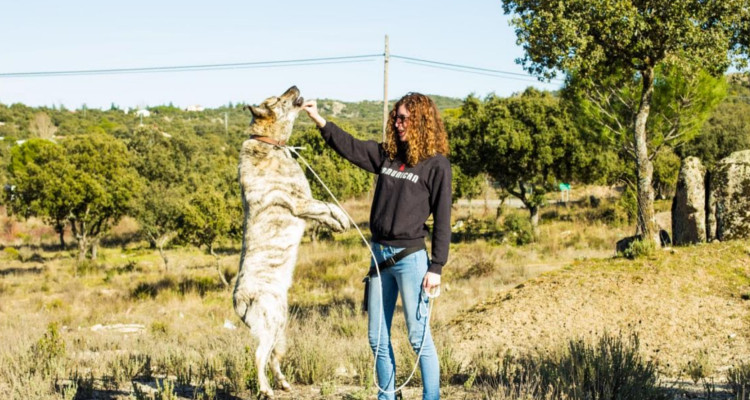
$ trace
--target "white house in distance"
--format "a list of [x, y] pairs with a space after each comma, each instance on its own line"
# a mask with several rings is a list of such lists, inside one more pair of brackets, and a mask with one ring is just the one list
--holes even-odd
[[191, 105], [186, 108], [186, 111], [199, 112], [200, 112], [204, 111], [204, 107], [200, 105]]
[[136, 111], [136, 116], [141, 117], [150, 117], [150, 111], [145, 109], [141, 109]]

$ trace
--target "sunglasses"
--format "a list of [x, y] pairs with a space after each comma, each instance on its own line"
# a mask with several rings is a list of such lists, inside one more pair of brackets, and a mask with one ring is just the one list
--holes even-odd
[[399, 114], [395, 116], [395, 121], [398, 122], [406, 123], [408, 119], [408, 117], [407, 115]]

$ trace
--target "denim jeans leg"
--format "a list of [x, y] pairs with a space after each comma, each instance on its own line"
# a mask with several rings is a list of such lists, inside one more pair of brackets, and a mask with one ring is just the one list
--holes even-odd
[[[389, 269], [381, 272], [380, 278], [376, 275], [370, 276], [370, 288], [368, 300], [368, 338], [373, 353], [376, 357], [375, 366], [378, 384], [385, 392], [392, 392], [395, 388], [396, 365], [390, 338], [390, 333], [398, 292], [397, 282]], [[391, 257], [400, 249], [373, 243], [372, 249], [379, 263]], [[378, 400], [395, 400], [395, 394], [378, 391]], [[381, 296], [381, 286], [383, 291]]]
[[435, 400], [440, 398], [440, 370], [438, 357], [427, 321], [429, 300], [422, 288], [422, 283], [428, 267], [429, 262], [425, 251], [420, 251], [405, 258], [393, 268], [393, 273], [396, 278], [400, 291], [408, 333], [409, 341], [415, 353], [420, 355], [420, 367], [423, 383], [423, 400]]

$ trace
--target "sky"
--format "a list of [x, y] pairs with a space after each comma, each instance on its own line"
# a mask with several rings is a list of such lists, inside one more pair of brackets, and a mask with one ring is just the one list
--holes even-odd
[[[270, 96], [280, 94], [295, 84], [306, 99], [334, 99], [344, 101], [383, 100], [385, 38], [387, 34], [391, 57], [388, 69], [388, 99], [397, 99], [409, 91], [463, 98], [470, 94], [482, 97], [492, 93], [505, 97], [531, 86], [554, 91], [561, 84], [541, 82], [529, 75], [514, 61], [524, 54], [499, 0], [410, 0], [228, 1], [179, 1], [16, 1], [4, 0], [0, 20], [0, 104], [22, 103], [31, 106], [64, 106], [70, 109], [111, 107], [132, 108], [171, 104], [183, 108], [194, 105], [216, 107], [230, 103], [256, 104]], [[302, 65], [282, 65], [191, 71], [43, 76], [11, 76], [15, 73], [121, 69], [243, 63], [310, 59], [330, 59]], [[503, 73], [464, 69], [446, 64], [486, 69]], [[371, 57], [331, 60], [335, 58], [371, 55]], [[419, 63], [409, 59], [425, 60], [442, 64]]]

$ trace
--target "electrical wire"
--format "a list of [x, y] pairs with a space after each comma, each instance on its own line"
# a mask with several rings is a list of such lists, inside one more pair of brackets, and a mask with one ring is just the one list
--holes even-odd
[[[431, 66], [437, 68], [441, 68], [461, 72], [469, 72], [511, 79], [505, 76], [514, 76], [529, 79], [531, 75], [525, 74], [493, 69], [470, 66], [436, 61], [397, 55], [391, 54], [390, 57], [396, 59], [401, 59], [413, 63], [425, 66]], [[559, 79], [550, 79], [558, 83], [562, 83], [563, 81]]]
[[[385, 56], [385, 53], [375, 54], [284, 60], [231, 63], [183, 65], [167, 66], [101, 69], [42, 71], [0, 73], [0, 79], [7, 78], [26, 78], [64, 76], [104, 75], [125, 74], [186, 72], [222, 70], [290, 67], [336, 64], [342, 64], [368, 62]], [[408, 63], [421, 66], [445, 70], [482, 75], [504, 79], [540, 83], [527, 74], [450, 63], [392, 54], [388, 57], [398, 60], [402, 60]], [[551, 83], [561, 83], [564, 81], [552, 78]]]
[[488, 76], [510, 80], [514, 80], [518, 81], [539, 83], [539, 80], [509, 77], [491, 73], [482, 72], [480, 71], [464, 70], [456, 68], [446, 67], [436, 65], [426, 64], [418, 62], [412, 61], [407, 61], [407, 63], [432, 68], [474, 74]]
[[370, 61], [376, 57], [382, 57], [382, 54], [364, 55], [302, 59], [234, 63], [212, 64], [204, 64], [177, 66], [168, 66], [100, 69], [82, 70], [23, 72], [0, 73], [0, 78], [38, 77], [61, 76], [92, 75], [115, 74], [144, 73], [198, 71], [255, 68], [265, 68], [298, 66], [317, 65], [339, 63], [346, 63]]

